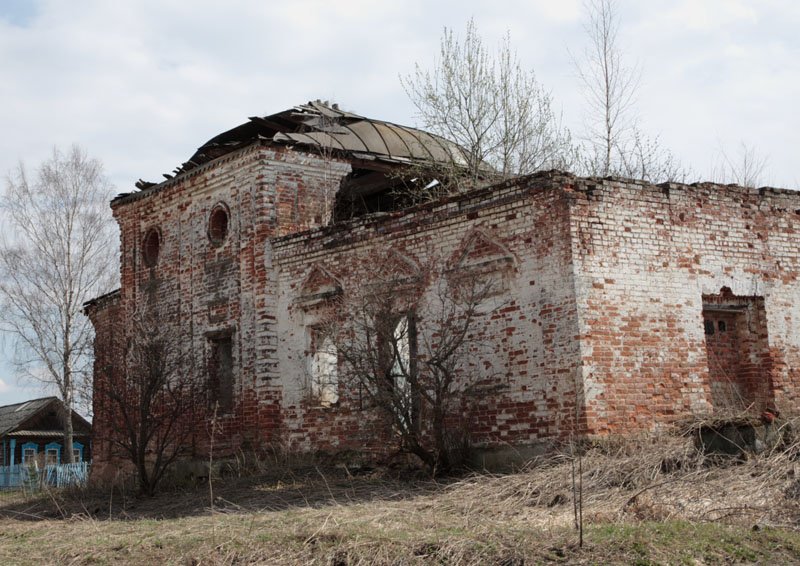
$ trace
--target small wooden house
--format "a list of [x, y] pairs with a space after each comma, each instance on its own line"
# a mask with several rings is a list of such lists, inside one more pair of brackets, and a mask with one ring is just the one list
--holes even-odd
[[[0, 466], [14, 466], [18, 464], [30, 464], [36, 461], [40, 466], [58, 464], [66, 461], [63, 452], [64, 435], [62, 423], [59, 415], [60, 400], [55, 397], [48, 397], [0, 407]], [[73, 450], [75, 462], [90, 461], [91, 424], [73, 410], [72, 414], [73, 428]]]

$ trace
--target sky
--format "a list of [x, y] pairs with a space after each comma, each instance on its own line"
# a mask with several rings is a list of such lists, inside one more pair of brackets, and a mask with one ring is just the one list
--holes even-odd
[[[434, 65], [444, 27], [462, 35], [470, 17], [489, 47], [496, 46], [507, 31], [524, 67], [532, 69], [577, 139], [586, 125], [586, 110], [573, 61], [586, 47], [585, 11], [581, 0], [420, 1], [214, 0], [0, 0], [0, 179], [21, 162], [34, 169], [54, 148], [77, 143], [102, 162], [118, 193], [132, 191], [137, 178], [155, 181], [188, 158], [209, 138], [246, 121], [249, 116], [272, 114], [313, 99], [329, 100], [354, 113], [407, 125], [417, 125], [415, 111], [398, 78]], [[784, 0], [619, 0], [619, 45], [629, 65], [638, 67], [641, 77], [634, 108], [639, 127], [691, 169], [692, 180], [714, 179], [726, 157], [735, 163], [744, 144], [766, 160], [760, 184], [800, 189], [800, 170], [795, 161], [800, 144], [800, 119], [796, 110], [800, 94], [800, 1]], [[38, 385], [18, 382], [9, 363], [0, 360], [0, 405], [45, 394]]]

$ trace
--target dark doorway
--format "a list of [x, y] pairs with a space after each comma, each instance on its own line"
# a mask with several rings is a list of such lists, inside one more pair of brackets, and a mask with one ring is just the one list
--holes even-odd
[[763, 297], [733, 295], [728, 288], [723, 288], [719, 295], [703, 295], [703, 318], [709, 373], [709, 383], [712, 403], [715, 410], [741, 411], [750, 409], [760, 411], [772, 405], [773, 395], [766, 317]]

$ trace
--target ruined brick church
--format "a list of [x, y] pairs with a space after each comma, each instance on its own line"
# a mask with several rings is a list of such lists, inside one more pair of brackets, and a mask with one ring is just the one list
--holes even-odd
[[[121, 363], [114, 346], [154, 285], [169, 317], [192, 352], [198, 381], [214, 378], [223, 427], [220, 444], [228, 449], [275, 444], [300, 452], [379, 451], [386, 441], [344, 382], [315, 383], [315, 372], [335, 373], [338, 359], [322, 349], [315, 331], [320, 304], [370, 281], [369, 257], [394, 258], [413, 276], [435, 256], [448, 274], [477, 269], [502, 281], [502, 305], [473, 329], [485, 347], [463, 364], [486, 369], [501, 385], [460, 410], [470, 445], [487, 450], [530, 448], [570, 434], [603, 435], [656, 430], [682, 417], [728, 411], [797, 410], [800, 385], [800, 192], [705, 183], [656, 185], [624, 178], [582, 178], [559, 172], [544, 172], [435, 199], [400, 199], [394, 190], [401, 168], [417, 163], [452, 164], [464, 159], [461, 147], [424, 131], [359, 116], [322, 103], [310, 103], [271, 116], [257, 117], [210, 140], [162, 183], [137, 182], [137, 191], [118, 196], [110, 203], [121, 234], [121, 289], [89, 302], [86, 309], [96, 329], [95, 381]], [[97, 410], [94, 427], [102, 432], [104, 413]], [[95, 445], [95, 459], [104, 459], [103, 441]]]

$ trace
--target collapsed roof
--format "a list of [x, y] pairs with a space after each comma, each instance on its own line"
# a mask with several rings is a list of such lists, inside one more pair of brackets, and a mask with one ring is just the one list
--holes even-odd
[[[431, 188], [456, 171], [469, 169], [469, 154], [463, 147], [440, 136], [414, 128], [369, 118], [341, 110], [338, 106], [317, 100], [266, 117], [250, 117], [249, 121], [214, 137], [201, 146], [189, 160], [183, 163], [170, 174], [163, 174], [168, 180], [191, 171], [220, 157], [258, 141], [287, 146], [296, 146], [350, 161], [352, 172], [342, 180], [335, 199], [334, 218], [339, 220], [371, 212], [394, 210], [405, 207], [414, 200], [408, 194], [432, 194]], [[416, 173], [398, 175], [397, 170], [412, 165], [419, 166]], [[136, 183], [137, 189], [146, 190], [158, 184], [141, 180]], [[494, 169], [483, 163], [479, 169], [490, 177]], [[404, 186], [405, 194], [401, 195], [398, 186]]]
[[[167, 178], [184, 173], [228, 153], [262, 139], [278, 144], [330, 149], [345, 154], [354, 159], [380, 161], [388, 164], [439, 163], [466, 167], [468, 163], [466, 149], [442, 137], [414, 128], [368, 118], [339, 109], [337, 104], [330, 105], [320, 101], [312, 101], [282, 112], [264, 117], [250, 117], [249, 121], [216, 136], [201, 146], [190, 159], [174, 170], [173, 175], [164, 174]], [[141, 182], [136, 185], [140, 188], [146, 188], [153, 184]]]

